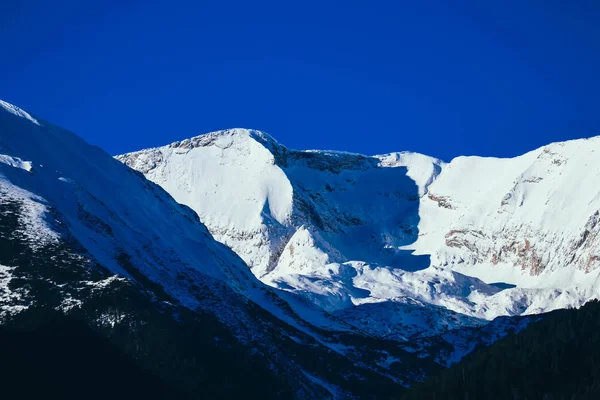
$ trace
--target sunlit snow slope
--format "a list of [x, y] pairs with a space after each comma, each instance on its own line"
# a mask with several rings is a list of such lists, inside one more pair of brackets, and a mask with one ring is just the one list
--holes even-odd
[[487, 282], [502, 282], [518, 286], [513, 289], [503, 291], [488, 301], [487, 317], [495, 316], [504, 309], [509, 313], [534, 313], [557, 308], [580, 305], [587, 300], [598, 296], [600, 264], [600, 188], [598, 184], [600, 176], [600, 137], [551, 144], [512, 159], [461, 157], [454, 159], [431, 186], [428, 196], [422, 199], [420, 212], [421, 218], [419, 240], [411, 246], [421, 254], [431, 254], [433, 264], [477, 277]]
[[536, 313], [562, 307], [577, 306], [598, 295], [600, 207], [599, 166], [595, 150], [600, 151], [600, 138], [553, 144], [513, 159], [459, 157], [448, 163], [416, 153], [395, 153], [370, 157], [342, 152], [289, 150], [265, 133], [241, 128], [207, 134], [163, 147], [126, 154], [117, 158], [167, 190], [174, 198], [195, 210], [216, 239], [228, 245], [249, 264], [255, 275], [268, 284], [304, 295], [316, 304], [364, 327], [373, 326], [373, 319], [364, 319], [362, 304], [392, 302], [440, 306], [465, 318], [492, 319], [497, 316]]
[[[52, 212], [61, 213], [61, 224], [66, 224], [69, 231], [94, 258], [117, 274], [130, 277], [133, 270], [137, 270], [153, 281], [159, 282], [175, 297], [192, 308], [198, 304], [186, 284], [179, 282], [178, 274], [203, 276], [224, 282], [242, 293], [248, 292], [256, 285], [252, 276], [245, 272], [244, 264], [224, 246], [216, 243], [192, 210], [178, 204], [164, 191], [113, 160], [103, 151], [86, 143], [76, 135], [47, 123], [41, 123], [21, 109], [0, 101], [0, 119], [2, 130], [0, 137], [0, 180], [5, 196], [11, 196], [23, 201], [31, 207], [31, 219], [40, 226], [32, 232], [38, 232], [40, 242], [54, 238]], [[129, 271], [124, 266], [124, 258], [132, 265]]]

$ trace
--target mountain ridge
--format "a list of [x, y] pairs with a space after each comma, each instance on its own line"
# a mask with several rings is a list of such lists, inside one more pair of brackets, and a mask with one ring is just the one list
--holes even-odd
[[[248, 263], [257, 277], [270, 285], [299, 293], [328, 310], [348, 309], [364, 303], [387, 301], [404, 296], [470, 316], [491, 320], [497, 316], [536, 313], [581, 304], [597, 296], [600, 285], [580, 283], [597, 275], [595, 267], [579, 278], [570, 260], [556, 259], [557, 251], [537, 239], [557, 235], [558, 224], [548, 226], [551, 231], [522, 237], [519, 226], [512, 227], [512, 214], [535, 215], [530, 211], [520, 211], [525, 192], [529, 198], [540, 191], [531, 186], [553, 184], [564, 170], [571, 175], [545, 190], [552, 194], [574, 181], [567, 160], [575, 150], [588, 155], [587, 163], [593, 162], [593, 148], [586, 149], [590, 143], [598, 145], [598, 137], [550, 144], [510, 159], [461, 155], [447, 163], [418, 153], [399, 152], [373, 156], [342, 152], [290, 150], [271, 138], [262, 156], [247, 149], [253, 146], [238, 137], [254, 138], [255, 132], [239, 130], [212, 132], [207, 137], [232, 137], [232, 145], [215, 153], [201, 135], [195, 138], [206, 145], [194, 149], [194, 155], [168, 154], [163, 147], [117, 156], [125, 164], [140, 169], [137, 158], [148, 153], [160, 153], [163, 159], [146, 172], [147, 177], [162, 186], [178, 200], [194, 209], [218, 240], [228, 245]], [[573, 226], [569, 236], [559, 240], [582, 241], [592, 253], [596, 239], [594, 209], [583, 221], [565, 221], [564, 226]], [[243, 202], [238, 195], [247, 196], [258, 205], [242, 210], [255, 221], [249, 226], [235, 219], [238, 210], [212, 211], [220, 204]], [[262, 163], [278, 167], [279, 180], [275, 184], [259, 182], [248, 191], [249, 181], [263, 179], [251, 169]], [[590, 265], [600, 258], [587, 250], [570, 256]], [[285, 213], [270, 213], [273, 199], [285, 195]], [[600, 209], [600, 195], [588, 183], [590, 202]], [[479, 219], [492, 219], [492, 232], [474, 227]], [[545, 225], [559, 214], [556, 207], [546, 211]], [[211, 173], [219, 176], [220, 185], [210, 188]], [[240, 182], [221, 175], [228, 167]], [[487, 179], [485, 172], [502, 179], [497, 182]], [[189, 180], [189, 175], [204, 174], [203, 179]], [[554, 267], [540, 267], [555, 258]], [[486, 200], [496, 197], [499, 207]], [[417, 282], [426, 282], [425, 287], [418, 287]], [[362, 239], [371, 236], [372, 242]]]

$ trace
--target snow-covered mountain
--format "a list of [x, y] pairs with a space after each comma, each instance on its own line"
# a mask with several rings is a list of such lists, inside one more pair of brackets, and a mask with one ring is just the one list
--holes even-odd
[[[444, 309], [445, 315], [436, 317], [434, 326], [478, 325], [499, 316], [539, 313], [557, 308], [579, 306], [599, 294], [600, 250], [598, 235], [600, 228], [600, 190], [597, 185], [600, 171], [596, 150], [600, 151], [600, 137], [552, 144], [512, 159], [460, 157], [446, 163], [428, 156], [408, 152], [373, 156], [327, 151], [300, 151], [288, 149], [261, 131], [234, 129], [210, 133], [162, 147], [117, 156], [123, 163], [139, 171], [169, 192], [176, 200], [194, 209], [216, 239], [230, 247], [246, 261], [256, 276], [269, 285], [300, 294], [322, 308], [378, 336], [394, 335], [408, 328], [402, 338], [426, 333], [432, 326], [422, 330], [403, 318], [385, 318], [396, 310], [416, 307], [430, 316]], [[416, 325], [422, 326], [430, 318], [421, 316]]]
[[512, 159], [460, 157], [453, 160], [430, 188], [430, 192], [421, 205], [420, 237], [411, 247], [419, 254], [431, 254], [433, 265], [445, 266], [462, 273], [477, 277], [487, 282], [502, 282], [516, 286], [497, 295], [485, 313], [490, 317], [498, 315], [497, 306], [512, 305], [505, 308], [509, 314], [532, 313], [578, 305], [598, 296], [600, 265], [600, 188], [597, 184], [600, 174], [600, 165], [597, 153], [600, 149], [600, 136], [592, 138], [551, 144]]
[[[358, 313], [354, 321], [330, 314], [297, 294], [263, 285], [238, 255], [212, 237], [193, 210], [176, 202], [165, 190], [73, 134], [35, 117], [17, 107], [0, 101], [0, 323], [30, 326], [45, 314], [39, 310], [57, 310], [79, 319], [117, 344], [120, 349], [173, 385], [199, 395], [234, 397], [241, 392], [257, 390], [262, 398], [278, 397], [337, 398], [365, 393], [375, 398], [389, 394], [392, 388], [418, 380], [437, 366], [404, 349], [398, 342], [373, 338], [373, 329], [364, 329]], [[229, 184], [237, 178], [238, 192], [228, 194], [228, 204], [210, 203], [215, 209], [215, 219], [223, 219], [242, 236], [232, 235], [242, 245], [245, 232], [264, 228], [263, 244], [253, 252], [251, 243], [243, 257], [258, 256], [254, 268], [268, 274], [278, 269], [268, 261], [289, 245], [291, 236], [300, 244], [303, 232], [287, 222], [305, 217], [304, 225], [311, 227], [318, 215], [294, 215], [294, 191], [279, 191], [281, 181], [288, 178], [272, 163], [255, 172], [265, 185], [258, 187], [223, 164], [222, 175], [209, 178], [210, 185]], [[427, 305], [412, 321], [414, 336], [439, 331], [440, 321], [450, 327], [480, 324], [479, 320]], [[217, 156], [231, 148], [233, 142], [221, 134], [203, 137]], [[273, 140], [263, 135], [260, 142], [248, 139], [247, 154], [259, 153]], [[338, 217], [352, 227], [357, 224], [341, 213], [320, 224], [339, 225]], [[186, 143], [172, 147], [174, 153], [186, 152]], [[398, 204], [405, 204], [405, 214], [411, 211], [406, 199], [398, 199]], [[202, 180], [209, 175], [200, 171], [192, 179]], [[394, 324], [378, 325], [394, 334]], [[265, 194], [268, 204], [252, 201]], [[370, 168], [370, 159], [354, 156]], [[280, 247], [270, 240], [280, 233]]]
[[174, 386], [197, 397], [236, 397], [248, 391], [262, 397], [339, 398], [351, 397], [384, 398], [399, 385], [407, 385], [459, 359], [480, 344], [486, 345], [528, 324], [532, 317], [495, 317], [533, 314], [557, 308], [575, 306], [598, 296], [600, 191], [593, 186], [598, 177], [594, 153], [600, 138], [553, 144], [511, 160], [460, 157], [448, 163], [412, 152], [373, 156], [327, 151], [296, 151], [285, 147], [263, 132], [240, 129], [219, 131], [155, 149], [143, 150], [114, 158], [72, 134], [0, 100], [0, 324], [28, 328], [52, 309], [83, 321], [142, 366]]

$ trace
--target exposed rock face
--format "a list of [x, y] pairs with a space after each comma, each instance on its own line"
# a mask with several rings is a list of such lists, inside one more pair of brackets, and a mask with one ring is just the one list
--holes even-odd
[[[453, 210], [434, 210], [431, 203], [423, 202], [421, 206], [422, 221], [419, 232], [425, 236], [412, 246], [419, 252], [432, 254], [432, 262], [440, 265], [461, 264], [458, 270], [487, 279], [488, 275], [517, 284], [518, 276], [525, 275], [524, 280], [541, 283], [556, 271], [567, 268], [592, 273], [597, 266], [597, 219], [600, 193], [593, 183], [599, 174], [595, 157], [596, 148], [600, 148], [600, 138], [593, 138], [549, 145], [514, 159], [485, 159], [474, 157], [461, 157], [451, 162], [430, 189], [436, 196], [455, 199]], [[432, 236], [439, 237], [445, 228], [444, 246], [436, 245]], [[505, 274], [489, 272], [503, 270]]]

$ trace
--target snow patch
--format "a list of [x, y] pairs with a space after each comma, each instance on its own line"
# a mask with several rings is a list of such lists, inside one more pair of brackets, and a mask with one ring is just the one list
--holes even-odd
[[0, 155], [0, 163], [2, 163], [10, 166], [16, 168], [22, 169], [28, 172], [31, 172], [33, 168], [32, 163], [29, 161], [24, 161], [18, 157], [12, 157], [7, 155], [1, 154]]
[[14, 267], [0, 265], [0, 320], [12, 315], [16, 314], [28, 308], [28, 306], [24, 304], [20, 304], [23, 300], [24, 296], [26, 292], [24, 288], [13, 290], [9, 287], [9, 284], [12, 279], [12, 271], [16, 268]]
[[28, 113], [25, 111], [16, 106], [1, 100], [0, 101], [0, 107], [12, 114], [13, 114], [19, 117], [24, 118], [28, 120], [37, 125], [40, 125], [40, 123]]

